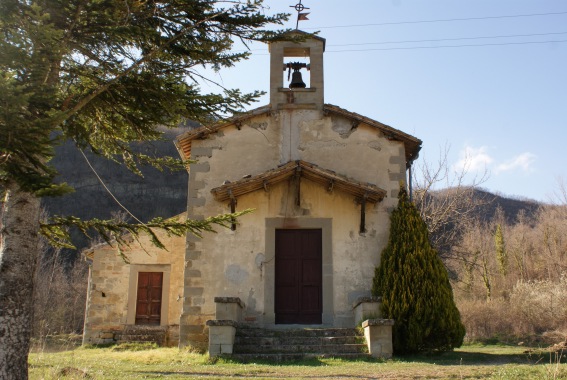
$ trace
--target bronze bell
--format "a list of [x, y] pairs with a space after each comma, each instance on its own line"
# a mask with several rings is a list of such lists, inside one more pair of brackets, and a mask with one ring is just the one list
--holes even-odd
[[306, 84], [303, 82], [301, 73], [297, 68], [292, 74], [291, 83], [290, 81], [289, 88], [306, 88]]

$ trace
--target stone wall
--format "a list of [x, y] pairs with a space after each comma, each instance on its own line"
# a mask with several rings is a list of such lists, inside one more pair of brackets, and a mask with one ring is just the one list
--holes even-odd
[[[157, 232], [160, 239], [167, 247], [169, 251], [161, 250], [152, 245], [147, 236], [142, 236], [139, 242], [132, 240], [129, 247], [123, 247], [125, 259], [120, 256], [116, 247], [104, 244], [92, 248], [86, 255], [91, 264], [90, 269], [84, 332], [83, 344], [104, 344], [124, 340], [123, 335], [135, 336], [135, 327], [136, 297], [138, 272], [163, 272], [161, 325], [157, 329], [165, 332], [164, 340], [166, 344], [177, 345], [179, 333], [178, 328], [183, 296], [183, 282], [185, 237], [166, 236], [163, 232]], [[124, 333], [127, 328], [131, 333]], [[145, 334], [142, 328], [140, 334]]]

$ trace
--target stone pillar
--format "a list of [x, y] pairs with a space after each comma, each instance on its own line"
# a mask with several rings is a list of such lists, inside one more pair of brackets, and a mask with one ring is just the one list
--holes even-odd
[[354, 320], [356, 325], [360, 324], [363, 321], [369, 319], [378, 319], [382, 318], [381, 307], [381, 297], [359, 297], [353, 305], [354, 315]]
[[210, 356], [216, 356], [224, 354], [232, 354], [235, 339], [236, 327], [236, 322], [231, 320], [208, 320], [206, 323], [209, 328], [209, 343], [208, 347]]
[[216, 306], [215, 319], [218, 320], [231, 320], [237, 322], [242, 322], [242, 311], [245, 305], [238, 297], [215, 297], [214, 300]]
[[370, 319], [363, 322], [362, 325], [369, 352], [372, 357], [381, 358], [391, 358], [393, 354], [392, 331], [392, 327], [394, 324], [394, 319]]
[[237, 297], [215, 297], [214, 301], [216, 305], [215, 320], [209, 320], [205, 323], [209, 328], [209, 343], [208, 347], [210, 356], [216, 356], [224, 354], [232, 354], [235, 339], [236, 327], [238, 322], [242, 320], [242, 310], [245, 306], [243, 302]]
[[[201, 249], [201, 239], [191, 233], [187, 233], [186, 241], [183, 300], [179, 331], [179, 347], [192, 346], [199, 349], [205, 349], [207, 340], [206, 319], [213, 317], [204, 313], [203, 308], [205, 301], [203, 294], [206, 282], [203, 278], [201, 270], [205, 259]], [[195, 211], [206, 204], [206, 198], [201, 194], [205, 186], [204, 178], [210, 170], [209, 162], [191, 163], [188, 186], [188, 196], [187, 217], [196, 220], [202, 220], [206, 217]], [[207, 156], [212, 155], [212, 149], [194, 148], [191, 158], [196, 159], [200, 156]]]

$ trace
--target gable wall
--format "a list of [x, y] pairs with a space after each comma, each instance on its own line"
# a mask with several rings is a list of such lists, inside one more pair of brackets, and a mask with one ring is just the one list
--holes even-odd
[[355, 180], [374, 184], [386, 190], [388, 195], [380, 204], [367, 204], [366, 234], [359, 234], [360, 208], [352, 196], [336, 191], [330, 194], [324, 187], [301, 179], [301, 206], [295, 206], [295, 183], [286, 180], [270, 187], [268, 192], [261, 190], [238, 198], [237, 210], [255, 209], [254, 213], [242, 217], [236, 231], [222, 229], [216, 234], [206, 234], [202, 240], [189, 235], [186, 261], [184, 310], [181, 319], [181, 340], [193, 344], [206, 341], [205, 320], [214, 319], [215, 305], [213, 301], [215, 296], [238, 296], [246, 304], [245, 317], [248, 322], [263, 325], [272, 323], [269, 310], [265, 311], [264, 306], [272, 298], [267, 269], [274, 258], [268, 255], [273, 242], [266, 240], [267, 219], [282, 220], [289, 228], [308, 220], [330, 221], [330, 260], [324, 270], [332, 279], [330, 289], [324, 290], [328, 311], [326, 323], [338, 326], [352, 326], [354, 322], [351, 307], [357, 296], [369, 294], [374, 268], [378, 263], [380, 253], [387, 241], [389, 225], [389, 213], [395, 204], [400, 181], [405, 179], [405, 161], [403, 143], [386, 140], [376, 129], [362, 124], [352, 130], [350, 121], [339, 117], [322, 116], [319, 111], [305, 110], [283, 110], [273, 114], [253, 118], [243, 123], [240, 130], [231, 126], [203, 140], [192, 140], [192, 152], [199, 163], [191, 165], [188, 207], [190, 217], [197, 218], [229, 212], [229, 204], [217, 202], [211, 194], [211, 189], [220, 186], [226, 179], [233, 182], [248, 174], [256, 175], [293, 160], [301, 159]]

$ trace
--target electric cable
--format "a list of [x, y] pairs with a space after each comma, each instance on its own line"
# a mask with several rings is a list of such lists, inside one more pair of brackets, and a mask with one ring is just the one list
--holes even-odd
[[146, 226], [144, 222], [143, 222], [139, 219], [123, 205], [106, 185], [102, 179], [94, 168], [82, 149], [78, 149], [84, 158], [88, 165], [104, 188], [109, 194], [116, 203], [131, 216], [131, 217], [142, 225]]
[[515, 18], [562, 15], [567, 14], [567, 10], [563, 12], [559, 12], [537, 13], [531, 14], [511, 15], [489, 16], [477, 17], [444, 19], [424, 20], [409, 21], [387, 22], [380, 23], [360, 24], [343, 25], [325, 26], [301, 28], [307, 30], [327, 29], [340, 28], [364, 27], [373, 26], [378, 26], [399, 25], [408, 24], [431, 23], [445, 22], [466, 21], [488, 20], [495, 19]]

